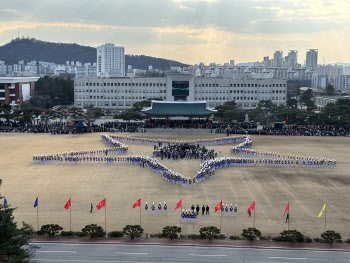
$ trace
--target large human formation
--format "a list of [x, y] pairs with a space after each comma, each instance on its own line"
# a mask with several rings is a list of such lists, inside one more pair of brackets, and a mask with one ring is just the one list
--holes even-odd
[[231, 148], [231, 153], [240, 155], [243, 157], [220, 157], [206, 160], [201, 162], [199, 171], [192, 177], [186, 177], [177, 172], [171, 170], [154, 158], [147, 156], [140, 156], [136, 155], [124, 156], [120, 155], [127, 153], [128, 147], [120, 141], [129, 142], [135, 142], [139, 144], [144, 144], [155, 145], [160, 143], [167, 145], [182, 145], [181, 142], [169, 140], [157, 140], [138, 138], [126, 136], [118, 136], [102, 135], [101, 138], [112, 147], [98, 150], [80, 151], [73, 151], [55, 154], [45, 154], [33, 155], [33, 163], [45, 163], [49, 162], [78, 164], [83, 163], [127, 164], [132, 165], [136, 165], [142, 168], [147, 168], [156, 173], [160, 173], [165, 181], [185, 187], [193, 187], [198, 183], [207, 179], [213, 179], [215, 174], [215, 170], [227, 167], [236, 166], [260, 166], [283, 167], [336, 168], [336, 161], [328, 159], [288, 155], [285, 156], [269, 152], [261, 152], [250, 149], [252, 142], [250, 136], [234, 136], [215, 139], [186, 141], [186, 144], [198, 145], [202, 144], [220, 144], [237, 142], [241, 143]]

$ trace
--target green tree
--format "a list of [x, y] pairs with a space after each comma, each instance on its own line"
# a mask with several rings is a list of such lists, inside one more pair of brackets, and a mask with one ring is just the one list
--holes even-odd
[[172, 240], [174, 238], [178, 238], [178, 233], [181, 233], [181, 228], [176, 226], [166, 226], [165, 228], [164, 226], [162, 233], [163, 231], [163, 236], [168, 237]]
[[328, 84], [325, 90], [326, 94], [329, 96], [330, 96], [334, 95], [335, 91], [333, 85], [332, 84]]
[[41, 228], [41, 232], [47, 234], [51, 237], [55, 237], [54, 236], [59, 234], [62, 229], [63, 231], [63, 228], [57, 224], [45, 224], [47, 225], [42, 225]]
[[298, 104], [298, 100], [293, 98], [289, 99], [287, 99], [287, 106], [293, 109], [297, 109]]
[[334, 241], [338, 240], [342, 240], [340, 239], [342, 238], [340, 234], [332, 230], [329, 230], [325, 231], [325, 232], [321, 234], [321, 236], [324, 240], [324, 242], [329, 243], [331, 245], [332, 245]]
[[140, 113], [136, 112], [132, 110], [128, 110], [116, 116], [113, 117], [116, 119], [121, 119], [130, 121], [131, 120], [139, 120], [143, 119]]
[[252, 241], [256, 239], [256, 238], [260, 238], [261, 237], [261, 233], [259, 229], [249, 227], [248, 229], [243, 229], [243, 231], [241, 235], [241, 236], [247, 240]]
[[100, 118], [101, 117], [103, 113], [101, 108], [97, 108], [92, 105], [90, 105], [86, 107], [85, 106], [86, 112], [84, 115], [84, 117], [88, 123], [88, 125], [96, 119]]
[[300, 231], [294, 230], [284, 230], [284, 231], [280, 233], [280, 235], [276, 238], [274, 239], [277, 241], [281, 241], [296, 242], [303, 242], [304, 240], [304, 235], [299, 232]]
[[216, 228], [218, 227], [212, 226], [208, 226], [210, 227], [204, 227], [200, 228], [199, 232], [200, 234], [200, 235], [204, 236], [210, 240], [211, 241], [215, 236], [220, 234], [221, 233], [220, 229]]
[[312, 93], [312, 89], [310, 88], [303, 92], [303, 93], [300, 98], [300, 102], [303, 103], [301, 104], [307, 107], [307, 111], [312, 111], [315, 107], [315, 105], [312, 99], [313, 97]]
[[102, 227], [95, 224], [89, 224], [91, 225], [86, 225], [81, 231], [85, 234], [90, 236], [92, 238], [97, 237], [101, 237], [105, 235], [105, 233]]
[[240, 116], [237, 106], [234, 100], [225, 102], [224, 103], [223, 105], [220, 105], [215, 108], [218, 111], [213, 115], [218, 118], [225, 122], [234, 120], [238, 120]]
[[140, 237], [144, 230], [140, 225], [126, 225], [123, 229], [123, 233], [128, 236], [132, 239]]
[[[17, 223], [14, 222], [14, 218], [13, 213], [15, 209], [9, 205], [5, 206], [1, 204], [3, 204], [3, 198], [0, 194], [0, 262], [15, 263], [29, 263], [33, 252], [39, 247], [29, 244], [30, 239], [34, 237], [34, 231], [32, 227], [24, 222], [22, 222], [22, 227], [17, 229]], [[0, 178], [0, 187], [2, 182]]]

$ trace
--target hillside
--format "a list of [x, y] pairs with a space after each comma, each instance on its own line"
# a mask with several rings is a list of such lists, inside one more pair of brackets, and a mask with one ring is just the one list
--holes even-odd
[[[96, 48], [75, 44], [57, 43], [47, 42], [29, 38], [21, 38], [19, 39], [15, 39], [8, 43], [0, 47], [0, 60], [6, 61], [6, 64], [15, 64], [22, 59], [26, 62], [35, 60], [38, 61], [53, 62], [57, 64], [64, 64], [68, 61], [79, 61], [83, 63], [90, 62], [96, 62]], [[165, 59], [141, 55], [126, 55], [126, 67], [131, 64], [133, 68], [144, 69], [148, 69], [148, 65], [152, 65], [154, 69], [162, 69], [164, 70], [169, 69], [170, 65], [183, 67], [188, 65], [179, 62]]]

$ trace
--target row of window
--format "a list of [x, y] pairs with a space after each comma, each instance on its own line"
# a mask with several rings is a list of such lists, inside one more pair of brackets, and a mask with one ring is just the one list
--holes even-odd
[[[153, 96], [136, 97], [122, 96], [118, 97], [108, 96], [76, 96], [75, 99], [78, 100], [90, 99], [107, 100], [113, 99], [118, 100], [143, 100], [151, 98], [153, 98]], [[164, 99], [164, 100], [166, 99], [165, 96], [160, 96], [160, 98]]]
[[166, 83], [123, 83], [125, 82], [119, 83], [98, 83], [100, 82], [94, 83], [82, 83], [79, 82], [75, 83], [75, 86], [146, 86], [161, 87], [165, 87], [166, 85]]
[[263, 84], [245, 84], [241, 83], [237, 84], [226, 84], [228, 85], [222, 84], [213, 84], [208, 83], [204, 84], [205, 83], [201, 84], [195, 84], [195, 87], [219, 87], [219, 85], [221, 86], [232, 87], [286, 87], [286, 85], [285, 83], [281, 84], [283, 83]]
[[103, 90], [97, 89], [90, 90], [86, 89], [76, 89], [76, 93], [85, 93], [83, 92], [92, 93], [166, 93], [166, 90]]
[[200, 97], [194, 99], [198, 101], [207, 100], [207, 101], [214, 100], [214, 101], [219, 100], [228, 101], [233, 100], [237, 101], [238, 100], [268, 100], [270, 99], [274, 101], [275, 100], [285, 100], [285, 97], [258, 97], [260, 98], [254, 97], [220, 97], [214, 98], [216, 97]]

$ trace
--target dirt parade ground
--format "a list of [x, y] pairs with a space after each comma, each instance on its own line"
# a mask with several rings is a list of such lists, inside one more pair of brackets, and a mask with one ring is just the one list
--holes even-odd
[[[140, 208], [132, 209], [134, 202], [141, 197], [142, 226], [146, 233], [160, 233], [163, 227], [169, 225], [180, 225], [180, 210], [174, 211], [177, 202], [182, 198], [183, 208], [190, 209], [191, 205], [210, 205], [210, 215], [201, 216], [201, 209], [196, 223], [182, 223], [183, 234], [198, 233], [199, 228], [212, 225], [220, 227], [220, 212], [214, 213], [214, 207], [223, 199], [223, 205], [237, 204], [239, 213], [236, 217], [228, 215], [222, 217], [222, 234], [239, 235], [243, 229], [253, 225], [253, 217], [248, 217], [247, 210], [252, 202], [256, 200], [255, 226], [265, 235], [276, 235], [287, 228], [283, 214], [286, 204], [290, 202], [290, 229], [296, 229], [313, 238], [319, 237], [325, 226], [324, 216], [317, 218], [324, 203], [327, 203], [327, 229], [335, 230], [341, 233], [343, 240], [350, 238], [350, 149], [349, 138], [325, 137], [298, 137], [252, 136], [253, 144], [252, 148], [257, 150], [316, 157], [323, 157], [337, 160], [337, 168], [316, 168], [260, 167], [228, 167], [215, 171], [215, 179], [207, 179], [190, 188], [165, 182], [160, 173], [155, 173], [148, 169], [133, 165], [113, 164], [90, 164], [32, 163], [33, 154], [48, 153], [56, 153], [73, 150], [86, 150], [109, 147], [101, 139], [101, 133], [76, 135], [22, 134], [0, 134], [0, 157], [2, 186], [1, 193], [13, 207], [17, 207], [15, 218], [17, 222], [25, 221], [37, 228], [37, 210], [33, 207], [35, 199], [39, 196], [39, 224], [60, 224], [65, 230], [69, 230], [69, 210], [64, 209], [67, 200], [72, 197], [72, 231], [80, 231], [85, 225], [94, 223], [105, 227], [105, 207], [98, 211], [95, 207], [102, 199], [106, 197], [107, 215], [107, 231], [121, 230], [126, 224], [140, 224]], [[180, 172], [184, 176], [193, 177], [199, 169], [200, 160], [158, 160], [172, 170]], [[178, 140], [219, 137], [224, 135], [143, 134], [127, 134], [131, 136]], [[153, 146], [125, 143], [129, 148], [129, 154], [152, 156]], [[143, 214], [146, 200], [150, 208], [154, 201], [156, 208], [159, 202], [168, 204], [168, 213], [159, 215], [157, 209], [153, 216], [149, 208], [148, 215]], [[232, 156], [229, 151], [233, 144], [206, 147], [222, 153], [222, 156]], [[90, 202], [94, 205], [93, 213], [90, 213]]]

